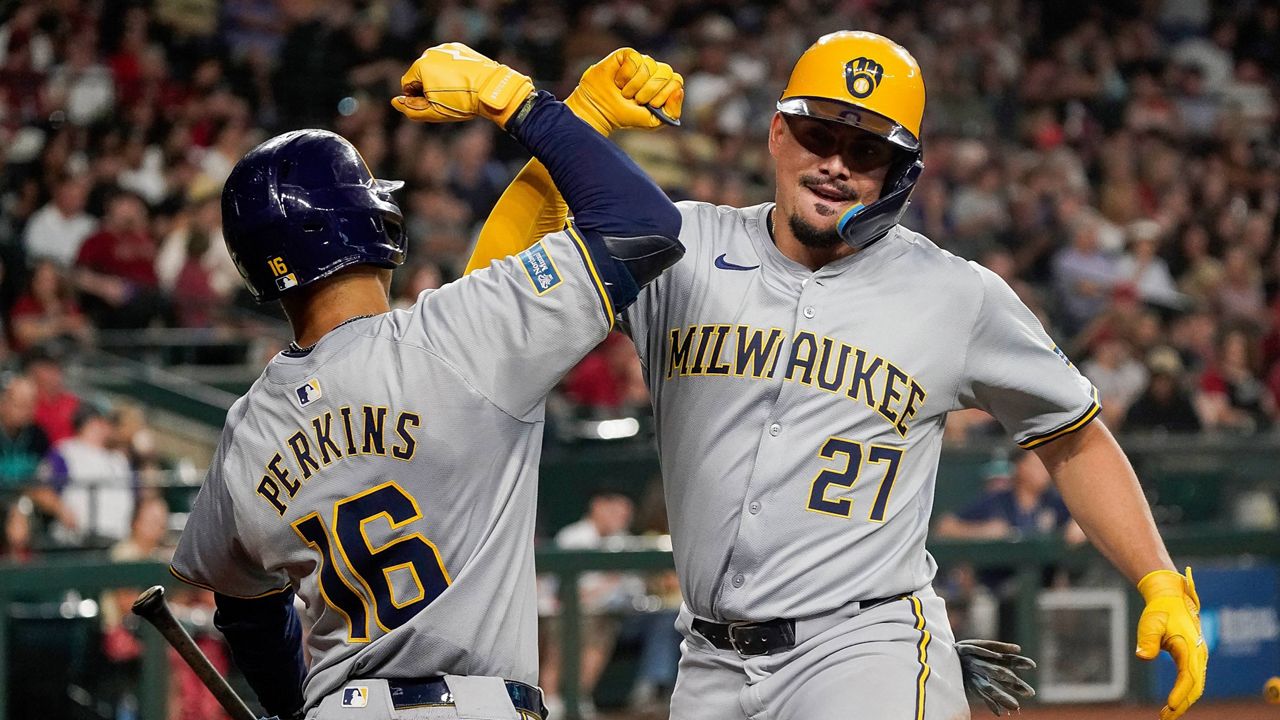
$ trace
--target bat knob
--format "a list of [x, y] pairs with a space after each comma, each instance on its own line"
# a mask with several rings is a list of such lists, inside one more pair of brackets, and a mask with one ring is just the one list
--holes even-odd
[[132, 606], [133, 613], [145, 617], [154, 615], [155, 611], [163, 606], [165, 590], [162, 585], [155, 585], [142, 592], [134, 602]]

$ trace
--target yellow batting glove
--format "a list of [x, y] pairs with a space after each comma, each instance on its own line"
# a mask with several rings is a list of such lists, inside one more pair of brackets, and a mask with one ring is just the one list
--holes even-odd
[[1182, 716], [1203, 694], [1208, 658], [1208, 649], [1202, 634], [1199, 618], [1200, 601], [1196, 592], [1190, 566], [1184, 576], [1170, 570], [1158, 570], [1147, 574], [1138, 582], [1138, 589], [1147, 603], [1137, 625], [1137, 657], [1146, 660], [1153, 660], [1162, 648], [1170, 653], [1177, 667], [1177, 675], [1174, 685], [1160, 714], [1161, 720], [1173, 720]]
[[668, 65], [630, 48], [621, 48], [588, 68], [581, 78], [578, 86], [564, 102], [575, 114], [605, 136], [620, 128], [654, 129], [663, 124], [679, 124], [684, 96], [683, 78]]
[[394, 108], [414, 121], [439, 123], [463, 121], [478, 116], [488, 118], [503, 128], [535, 88], [528, 77], [473, 50], [464, 44], [455, 42], [443, 44], [427, 49], [402, 77], [402, 95], [391, 99]]

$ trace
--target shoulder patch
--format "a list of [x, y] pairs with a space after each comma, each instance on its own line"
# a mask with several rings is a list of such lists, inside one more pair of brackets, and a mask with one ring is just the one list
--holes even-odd
[[304, 384], [295, 389], [295, 395], [300, 407], [304, 407], [318, 400], [322, 397], [322, 391], [317, 378], [311, 378]]
[[562, 276], [541, 240], [518, 255], [536, 292], [540, 296], [550, 291], [562, 282]]

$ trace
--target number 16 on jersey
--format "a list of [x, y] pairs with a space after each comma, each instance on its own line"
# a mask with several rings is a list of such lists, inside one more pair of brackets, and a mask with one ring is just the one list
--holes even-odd
[[[413, 497], [392, 480], [336, 502], [331, 527], [327, 528], [319, 512], [314, 512], [292, 523], [296, 533], [321, 555], [318, 583], [325, 602], [345, 618], [349, 627], [348, 642], [361, 643], [371, 640], [369, 622], [370, 616], [385, 633], [406, 623], [446, 589], [451, 581], [435, 545], [418, 532], [409, 533], [407, 526], [422, 518], [422, 513]], [[366, 525], [383, 517], [397, 538], [375, 547], [366, 530]], [[397, 596], [396, 585], [405, 586], [404, 579], [416, 589], [404, 597]], [[363, 592], [348, 580], [353, 576]]]

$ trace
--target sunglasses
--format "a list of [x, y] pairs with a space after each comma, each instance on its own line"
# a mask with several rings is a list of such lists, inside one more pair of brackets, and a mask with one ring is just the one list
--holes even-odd
[[827, 158], [838, 154], [847, 167], [857, 172], [869, 172], [884, 167], [894, 160], [898, 151], [893, 144], [872, 134], [854, 127], [828, 121], [802, 117], [783, 115], [792, 135], [805, 150], [821, 158]]

